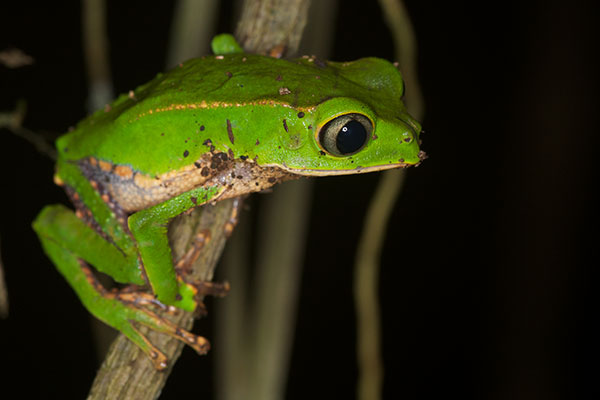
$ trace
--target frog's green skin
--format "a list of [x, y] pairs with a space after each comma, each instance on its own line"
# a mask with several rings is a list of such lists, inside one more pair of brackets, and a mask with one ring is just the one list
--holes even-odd
[[[134, 322], [171, 334], [203, 353], [209, 348], [206, 340], [179, 329], [150, 311], [149, 307], [167, 305], [193, 311], [201, 304], [197, 298], [212, 286], [187, 280], [185, 275], [175, 270], [167, 238], [167, 224], [174, 217], [196, 206], [265, 189], [279, 182], [302, 175], [313, 176], [352, 174], [415, 165], [425, 157], [419, 146], [420, 125], [408, 115], [402, 102], [403, 86], [401, 75], [393, 65], [381, 59], [367, 58], [345, 63], [323, 62], [309, 56], [290, 61], [242, 53], [230, 35], [220, 35], [212, 43], [218, 55], [191, 60], [143, 85], [79, 123], [74, 130], [57, 140], [58, 158], [55, 181], [65, 188], [75, 203], [77, 214], [60, 205], [45, 207], [33, 224], [45, 250], [91, 312], [126, 335], [150, 355], [158, 369], [166, 367], [166, 358], [137, 331]], [[89, 264], [120, 282], [149, 287], [156, 297], [142, 291], [107, 292], [94, 280]], [[336, 133], [349, 120], [356, 120], [366, 133], [364, 144], [340, 151]]]

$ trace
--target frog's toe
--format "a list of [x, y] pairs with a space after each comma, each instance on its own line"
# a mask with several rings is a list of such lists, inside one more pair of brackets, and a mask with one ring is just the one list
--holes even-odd
[[191, 284], [196, 288], [198, 296], [206, 296], [208, 295], [216, 297], [223, 297], [227, 295], [230, 289], [230, 284], [226, 281], [221, 283], [219, 282], [202, 281], [198, 281]]
[[159, 350], [136, 328], [132, 322], [123, 327], [121, 331], [127, 338], [136, 344], [150, 359], [153, 364], [155, 369], [160, 370], [164, 370], [168, 365], [168, 357]]
[[141, 349], [150, 359], [154, 366], [158, 370], [164, 370], [168, 365], [168, 358], [144, 335], [140, 331], [136, 326], [139, 323], [159, 332], [168, 334], [193, 348], [198, 354], [203, 355], [207, 353], [210, 348], [210, 344], [205, 338], [193, 334], [181, 328], [167, 320], [147, 311], [144, 311], [136, 316], [135, 320], [129, 320], [125, 325], [121, 326], [121, 332], [125, 335]]
[[153, 295], [146, 292], [142, 292], [131, 287], [128, 287], [117, 292], [116, 298], [123, 303], [138, 308], [142, 308], [146, 307], [163, 311], [168, 313], [171, 315], [177, 315], [179, 310], [176, 307], [162, 303]]
[[[165, 308], [165, 310], [171, 314], [176, 314], [179, 310], [172, 306], [166, 306], [156, 300], [152, 300], [154, 296], [143, 293], [137, 293], [140, 299], [130, 298], [137, 297], [132, 294], [126, 294], [127, 300], [124, 304], [130, 308], [128, 319], [129, 324], [142, 338], [148, 345], [145, 350], [143, 346], [139, 346], [154, 360], [154, 353], [158, 351], [148, 342], [146, 338], [135, 329], [134, 324], [138, 323], [158, 332], [167, 334], [179, 340], [193, 348], [196, 352], [202, 355], [207, 353], [210, 348], [208, 340], [203, 337], [195, 335], [149, 309], [148, 305], [154, 306], [161, 305], [160, 309]], [[121, 303], [124, 300], [120, 299]]]
[[175, 307], [182, 309], [195, 312], [195, 316], [203, 316], [207, 313], [203, 302], [203, 298], [208, 295], [216, 297], [223, 297], [230, 291], [230, 286], [228, 282], [219, 283], [207, 281], [199, 281], [187, 280], [181, 275], [178, 276], [179, 288], [179, 296], [178, 300], [174, 302]]

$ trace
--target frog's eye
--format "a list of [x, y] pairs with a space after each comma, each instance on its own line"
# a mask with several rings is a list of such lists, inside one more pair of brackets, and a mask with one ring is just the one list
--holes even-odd
[[353, 113], [339, 116], [326, 123], [321, 129], [318, 136], [320, 144], [324, 150], [333, 155], [338, 156], [346, 156], [357, 152], [365, 145], [373, 129], [373, 125], [369, 119], [365, 116], [360, 114]]

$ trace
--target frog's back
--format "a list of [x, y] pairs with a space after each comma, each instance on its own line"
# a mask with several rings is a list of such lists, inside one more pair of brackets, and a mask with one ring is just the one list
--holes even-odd
[[[214, 56], [192, 59], [170, 71], [159, 75], [151, 81], [120, 97], [111, 104], [80, 122], [73, 131], [58, 139], [57, 148], [63, 158], [73, 160], [93, 156], [108, 160], [119, 159], [118, 149], [139, 145], [140, 150], [150, 151], [149, 146], [169, 147], [166, 131], [172, 131], [174, 125], [181, 125], [183, 114], [198, 120], [210, 120], [210, 110], [221, 110], [232, 107], [281, 105], [291, 107], [304, 107], [317, 104], [324, 99], [339, 94], [334, 90], [323, 94], [323, 87], [334, 87], [335, 76], [308, 62], [289, 61], [256, 55], [234, 54], [223, 56]], [[189, 135], [189, 132], [182, 132], [181, 136]], [[157, 132], [164, 137], [154, 137]], [[314, 93], [321, 93], [317, 98]]]
[[[192, 163], [207, 150], [201, 145], [208, 140], [229, 144], [228, 135], [232, 121], [261, 113], [272, 113], [277, 106], [300, 111], [309, 109], [330, 98], [342, 96], [355, 96], [371, 102], [373, 107], [401, 107], [400, 93], [394, 92], [396, 83], [376, 81], [377, 87], [369, 87], [355, 81], [354, 77], [362, 78], [363, 71], [374, 71], [372, 63], [381, 64], [401, 81], [400, 76], [389, 62], [376, 59], [363, 59], [350, 63], [326, 63], [313, 58], [304, 58], [290, 61], [257, 55], [232, 54], [221, 56], [210, 56], [190, 60], [129, 93], [121, 96], [104, 110], [100, 110], [80, 123], [74, 131], [61, 137], [56, 144], [62, 159], [76, 160], [92, 157], [114, 163], [125, 164], [151, 175], [171, 171]], [[393, 97], [395, 101], [380, 101], [382, 97], [389, 100]], [[386, 90], [392, 90], [391, 95], [384, 95]], [[250, 134], [238, 131], [238, 135]]]

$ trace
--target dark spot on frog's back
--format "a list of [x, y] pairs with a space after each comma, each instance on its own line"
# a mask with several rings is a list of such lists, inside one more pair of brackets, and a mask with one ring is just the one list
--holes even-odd
[[283, 126], [285, 131], [288, 132], [289, 132], [286, 119], [283, 119]]
[[297, 114], [298, 118], [302, 118], [306, 115], [305, 114], [304, 112], [300, 112]]
[[210, 167], [215, 170], [222, 170], [226, 168], [227, 168], [227, 163], [229, 159], [227, 154], [222, 152], [218, 153], [216, 153], [212, 158], [211, 166]]
[[234, 144], [235, 139], [231, 123], [229, 119], [226, 120], [227, 127], [227, 131], [228, 137], [231, 143]]
[[183, 154], [184, 159], [185, 158], [189, 156], [189, 151], [187, 150], [185, 150]]

